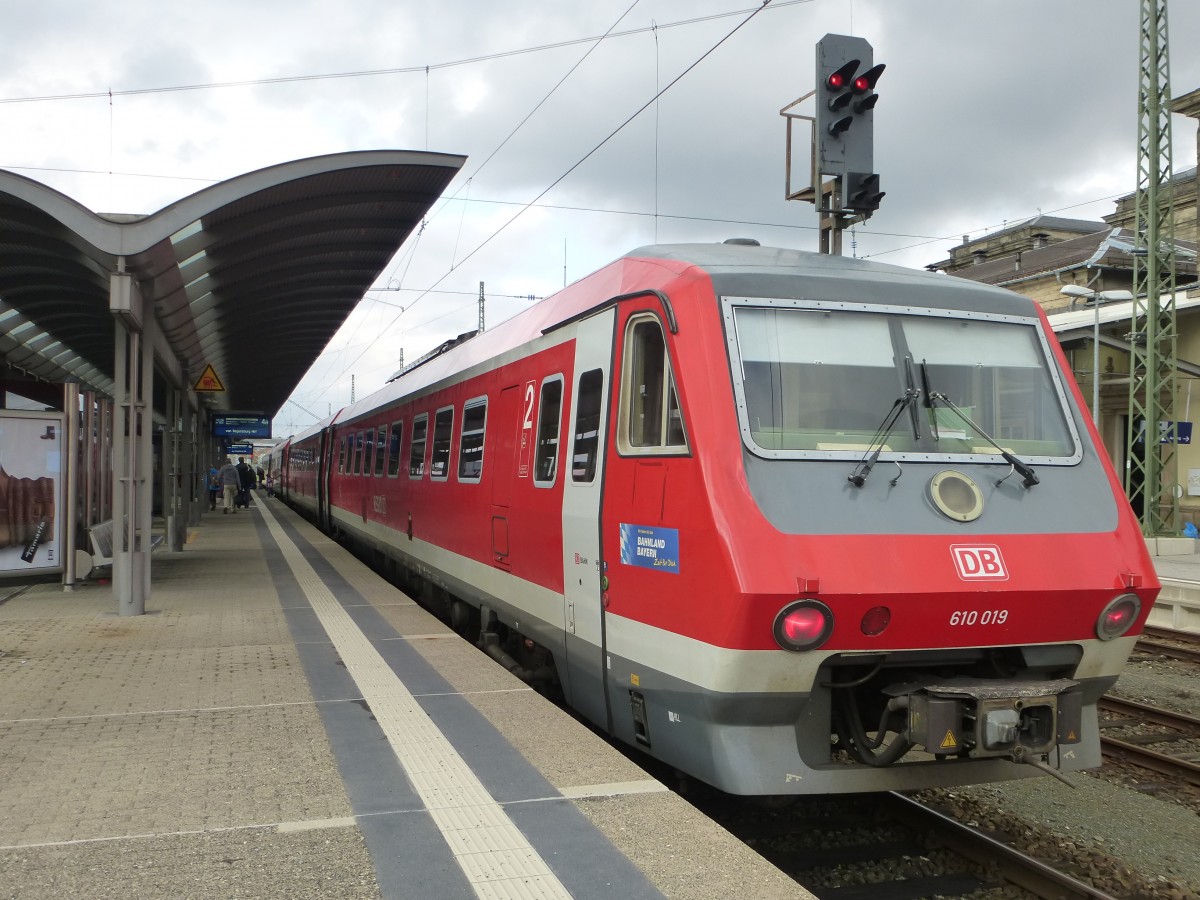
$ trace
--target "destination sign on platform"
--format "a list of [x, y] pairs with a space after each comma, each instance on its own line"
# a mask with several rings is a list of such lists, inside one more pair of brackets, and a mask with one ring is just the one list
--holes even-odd
[[270, 419], [264, 415], [237, 415], [224, 414], [214, 416], [213, 423], [213, 435], [219, 437], [257, 439], [268, 438], [272, 436]]

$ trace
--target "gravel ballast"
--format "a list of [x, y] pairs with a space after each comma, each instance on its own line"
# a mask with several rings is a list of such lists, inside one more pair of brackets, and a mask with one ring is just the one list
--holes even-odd
[[[1200, 899], [1200, 803], [1195, 792], [1165, 788], [1163, 776], [1106, 764], [1094, 772], [1069, 774], [1074, 789], [1050, 777], [929, 792], [949, 813], [1018, 844], [1073, 875], [1100, 881], [1095, 885], [1119, 897], [1151, 897], [1184, 900]], [[1112, 694], [1200, 716], [1200, 666], [1155, 658], [1132, 659]]]

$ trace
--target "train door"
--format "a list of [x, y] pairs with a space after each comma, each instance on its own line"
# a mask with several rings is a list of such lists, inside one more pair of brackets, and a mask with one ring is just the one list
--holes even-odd
[[491, 454], [493, 459], [492, 480], [491, 557], [493, 566], [511, 572], [509, 533], [509, 520], [513, 487], [516, 472], [517, 444], [521, 426], [522, 397], [520, 385], [511, 385], [501, 391], [495, 417], [496, 425], [493, 433], [497, 435], [497, 446]]
[[601, 545], [600, 516], [605, 456], [607, 401], [610, 385], [615, 309], [611, 307], [577, 324], [572, 397], [565, 438], [569, 454], [565, 456], [562, 520], [567, 680], [572, 706], [599, 724], [608, 725], [608, 709], [604, 661], [604, 626], [601, 599]]
[[332, 427], [322, 430], [319, 440], [320, 453], [316, 462], [320, 469], [315, 473], [317, 486], [316, 495], [318, 521], [322, 530], [327, 533], [331, 531], [332, 525], [330, 502], [331, 483], [333, 467], [333, 441], [334, 433]]

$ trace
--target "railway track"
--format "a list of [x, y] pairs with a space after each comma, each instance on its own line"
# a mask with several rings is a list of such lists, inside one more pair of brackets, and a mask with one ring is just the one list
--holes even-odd
[[1200, 664], [1200, 635], [1192, 633], [1146, 625], [1135, 647], [1136, 652], [1158, 655], [1194, 663]]
[[1159, 628], [1153, 625], [1146, 625], [1134, 648], [1136, 653], [1151, 654], [1200, 664], [1200, 636], [1188, 631], [1178, 631], [1167, 628]]
[[[1110, 717], [1101, 721], [1102, 732], [1101, 739], [1102, 750], [1106, 754], [1195, 786], [1200, 786], [1200, 747], [1200, 718], [1134, 701], [1106, 696], [1099, 702], [1099, 710]], [[1124, 733], [1119, 737], [1103, 732], [1120, 730]], [[1176, 745], [1163, 750], [1150, 745]]]
[[703, 791], [691, 801], [823, 900], [910, 900], [914, 898], [992, 896], [999, 889], [1019, 888], [1030, 898], [1109, 900], [1113, 896], [1075, 879], [997, 839], [902, 794], [892, 793], [802, 798], [782, 808], [766, 808], [743, 799]]

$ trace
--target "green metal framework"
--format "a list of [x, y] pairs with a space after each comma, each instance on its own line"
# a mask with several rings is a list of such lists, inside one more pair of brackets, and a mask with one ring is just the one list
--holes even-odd
[[1175, 452], [1176, 424], [1174, 416], [1177, 339], [1175, 295], [1175, 255], [1171, 147], [1167, 0], [1141, 0], [1138, 156], [1138, 178], [1135, 221], [1134, 292], [1130, 341], [1132, 348], [1125, 490], [1135, 510], [1139, 510], [1144, 535], [1176, 534], [1178, 530], [1177, 461]]

